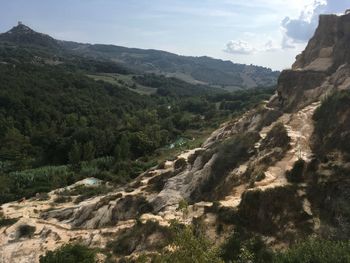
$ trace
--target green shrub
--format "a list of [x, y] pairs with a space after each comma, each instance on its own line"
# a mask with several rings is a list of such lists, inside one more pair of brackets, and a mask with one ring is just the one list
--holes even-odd
[[290, 138], [285, 127], [282, 123], [276, 123], [268, 133], [266, 137], [262, 142], [261, 146], [263, 149], [266, 148], [271, 148], [280, 147], [286, 149], [289, 145], [291, 139]]
[[45, 255], [40, 257], [40, 263], [96, 263], [96, 253], [94, 250], [90, 249], [87, 247], [77, 244], [68, 244], [54, 251], [48, 251]]
[[175, 224], [176, 225], [172, 225], [172, 232], [174, 233], [174, 237], [169, 246], [176, 249], [171, 250], [165, 249], [162, 251], [161, 255], [155, 258], [153, 262], [166, 263], [221, 263], [223, 262], [219, 255], [219, 250], [214, 246], [207, 240], [202, 236], [195, 236], [193, 227], [187, 226], [183, 227]]
[[321, 105], [315, 112], [313, 117], [315, 121], [315, 132], [314, 138], [315, 138], [313, 146], [316, 154], [323, 157], [334, 150], [339, 150], [348, 155], [350, 155], [350, 133], [348, 132], [350, 129], [350, 115], [348, 109], [350, 102], [350, 90], [345, 90], [343, 91], [334, 93], [323, 101]]
[[105, 156], [107, 157], [103, 157], [96, 159], [93, 160], [89, 163], [87, 164], [91, 167], [96, 167], [101, 170], [111, 170], [113, 166], [115, 161], [113, 157], [111, 156]]
[[292, 170], [286, 172], [286, 176], [289, 182], [296, 183], [300, 183], [303, 179], [304, 172], [306, 164], [304, 160], [302, 159], [300, 159], [295, 162], [293, 167]]
[[187, 161], [183, 158], [179, 158], [181, 159], [176, 160], [174, 164], [174, 168], [177, 169], [184, 169], [186, 167], [187, 163]]
[[259, 182], [260, 181], [264, 180], [266, 176], [264, 172], [263, 173], [262, 171], [258, 173], [255, 178], [255, 181]]
[[212, 169], [212, 173], [209, 180], [205, 184], [201, 190], [205, 193], [210, 193], [216, 186], [220, 184], [227, 174], [229, 172], [238, 165], [242, 162], [249, 158], [253, 153], [254, 145], [258, 139], [259, 135], [255, 133], [248, 133], [243, 135], [236, 135], [220, 144], [218, 146], [216, 150], [217, 152], [217, 156], [213, 164]]
[[100, 170], [98, 167], [93, 165], [89, 163], [83, 163], [81, 168], [80, 173], [83, 177], [98, 177], [101, 171]]
[[221, 257], [227, 262], [244, 263], [248, 262], [261, 263], [270, 263], [273, 255], [271, 251], [267, 247], [264, 243], [259, 236], [255, 236], [249, 232], [242, 229], [235, 229], [235, 231], [222, 246]]
[[[277, 234], [282, 235], [287, 239], [286, 235], [280, 233], [290, 232], [290, 224], [295, 225], [300, 234], [304, 235], [312, 231], [311, 224], [309, 220], [310, 218], [303, 210], [302, 205], [302, 201], [297, 194], [296, 186], [285, 186], [263, 190], [265, 191], [259, 190], [247, 191], [242, 195], [242, 199], [238, 207], [238, 210], [235, 223], [250, 230], [266, 235], [273, 235]], [[258, 224], [255, 222], [261, 222]]]
[[22, 225], [18, 226], [17, 231], [17, 237], [20, 238], [24, 237], [29, 238], [31, 238], [33, 235], [36, 229], [36, 227], [28, 225], [24, 224], [26, 225]]
[[25, 197], [31, 197], [38, 193], [44, 193], [49, 191], [55, 189], [71, 184], [75, 181], [74, 173], [71, 172], [67, 166], [49, 166], [35, 169], [26, 170], [18, 172], [13, 172], [8, 175], [4, 176], [0, 176], [0, 189], [1, 187], [2, 178], [4, 178], [6, 187], [5, 191], [0, 191], [0, 202], [4, 202]]
[[256, 141], [258, 134], [250, 133], [245, 135], [239, 135], [235, 136], [224, 142], [220, 145], [217, 152], [218, 156], [213, 165], [213, 171], [217, 174], [223, 174], [227, 173], [230, 169], [234, 168], [240, 161], [244, 160], [250, 156], [249, 151]]
[[340, 242], [336, 241], [332, 241], [313, 239], [309, 239], [301, 243], [297, 244], [284, 252], [278, 253], [274, 256], [273, 263], [343, 263], [350, 262], [350, 242], [348, 241]]

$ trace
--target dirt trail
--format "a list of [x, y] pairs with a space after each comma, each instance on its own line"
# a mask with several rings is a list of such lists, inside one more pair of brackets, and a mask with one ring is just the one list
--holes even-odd
[[270, 125], [263, 128], [260, 132], [261, 140], [254, 147], [259, 151], [262, 140], [266, 137], [268, 133], [277, 122], [282, 123], [285, 127], [291, 140], [291, 148], [282, 159], [268, 169], [265, 173], [265, 177], [262, 181], [256, 182], [254, 188], [248, 189], [248, 185], [244, 184], [234, 188], [231, 195], [226, 196], [224, 200], [220, 201], [221, 205], [229, 207], [237, 207], [240, 203], [242, 195], [245, 191], [257, 189], [263, 190], [288, 184], [285, 173], [292, 168], [295, 162], [300, 158], [308, 162], [312, 157], [312, 153], [309, 142], [314, 129], [312, 117], [315, 110], [320, 104], [320, 102], [315, 102], [302, 109], [298, 112], [293, 114], [285, 113], [275, 122]]
[[273, 166], [269, 167], [265, 174], [265, 179], [255, 183], [256, 188], [263, 190], [269, 188], [286, 185], [288, 183], [285, 176], [286, 171], [291, 170], [296, 160], [301, 159], [309, 162], [313, 154], [310, 147], [310, 139], [314, 129], [312, 117], [315, 110], [320, 104], [320, 102], [315, 102], [306, 107], [294, 114], [283, 115], [278, 121], [283, 123], [291, 140], [290, 144], [291, 148], [285, 155], [283, 159], [279, 161]]
[[227, 196], [224, 200], [220, 201], [221, 205], [225, 207], [236, 207], [240, 204], [242, 195], [247, 189], [248, 186], [246, 184], [242, 184], [234, 189], [231, 195]]

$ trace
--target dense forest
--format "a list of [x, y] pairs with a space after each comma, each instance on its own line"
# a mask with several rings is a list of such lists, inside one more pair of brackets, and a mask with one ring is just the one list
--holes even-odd
[[[64, 186], [84, 177], [91, 176], [117, 183], [123, 183], [136, 176], [142, 171], [156, 164], [161, 159], [162, 151], [180, 139], [188, 144], [197, 138], [208, 133], [224, 120], [228, 119], [268, 98], [274, 90], [264, 88], [247, 91], [228, 92], [203, 85], [194, 85], [177, 79], [151, 74], [137, 74], [114, 63], [64, 55], [54, 56], [49, 49], [27, 47], [17, 48], [5, 43], [0, 49], [0, 106], [0, 173], [1, 203], [25, 196], [29, 197], [39, 192], [45, 192], [57, 187]], [[87, 77], [91, 74], [98, 74], [103, 73], [114, 74], [119, 81], [112, 83]], [[142, 95], [137, 92], [139, 86], [148, 87], [157, 91], [151, 94]], [[122, 81], [123, 77], [128, 77], [132, 82]]]

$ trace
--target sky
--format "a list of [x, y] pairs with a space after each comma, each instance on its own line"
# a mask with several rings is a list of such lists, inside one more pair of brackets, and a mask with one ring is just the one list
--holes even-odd
[[279, 70], [289, 68], [297, 55], [304, 49], [308, 41], [313, 34], [318, 22], [319, 14], [332, 13], [340, 14], [350, 7], [350, 0], [58, 0], [0, 0], [0, 32], [6, 32], [20, 21], [37, 31], [48, 34], [58, 39], [89, 43], [98, 43], [119, 45], [129, 47], [164, 50], [182, 55], [199, 56], [204, 55], [240, 63], [264, 66]]

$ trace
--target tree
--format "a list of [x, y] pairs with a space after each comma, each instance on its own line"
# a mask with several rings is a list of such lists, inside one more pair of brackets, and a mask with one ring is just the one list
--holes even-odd
[[69, 153], [69, 161], [71, 165], [76, 167], [77, 166], [79, 165], [81, 158], [81, 147], [79, 143], [78, 144], [75, 140], [72, 146], [71, 151]]
[[140, 131], [131, 134], [131, 145], [133, 154], [137, 157], [138, 157], [149, 154], [155, 149], [153, 138], [148, 137], [144, 132]]
[[128, 139], [126, 135], [123, 135], [120, 141], [120, 145], [121, 153], [120, 155], [121, 159], [125, 160], [130, 158], [130, 145]]
[[119, 161], [121, 158], [121, 148], [119, 144], [117, 144], [114, 149], [114, 157], [116, 161]]
[[83, 160], [88, 161], [89, 161], [93, 159], [94, 159], [95, 155], [95, 149], [94, 145], [91, 141], [86, 143], [83, 146]]
[[7, 131], [2, 141], [1, 139], [0, 152], [0, 159], [11, 161], [13, 164], [13, 169], [21, 170], [22, 169], [27, 168], [28, 164], [27, 163], [28, 153], [32, 149], [28, 138], [22, 134], [18, 129], [14, 128], [7, 130]]

